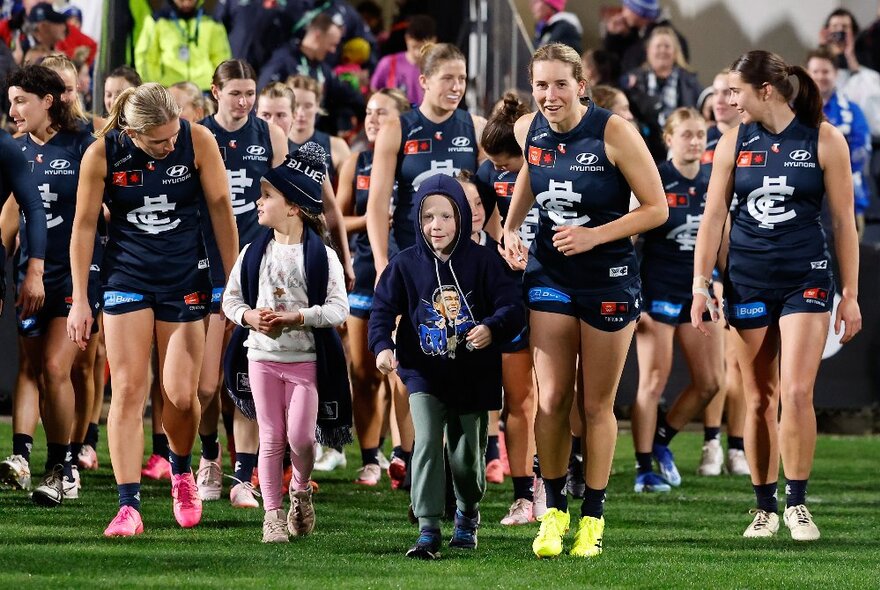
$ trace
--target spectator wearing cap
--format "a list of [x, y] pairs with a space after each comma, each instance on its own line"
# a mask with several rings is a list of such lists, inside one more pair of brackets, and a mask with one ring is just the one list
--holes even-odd
[[56, 44], [55, 48], [65, 54], [72, 60], [77, 60], [85, 51], [87, 54], [85, 61], [89, 67], [93, 66], [97, 51], [98, 46], [97, 42], [81, 31], [82, 13], [80, 9], [74, 6], [69, 6], [64, 10], [63, 15], [65, 16], [67, 28], [67, 36], [61, 41]]
[[222, 25], [204, 13], [202, 0], [169, 0], [165, 6], [145, 21], [135, 49], [135, 66], [145, 82], [158, 82], [167, 87], [182, 81], [192, 81], [204, 92], [210, 90], [213, 73], [217, 64], [231, 58], [231, 52], [226, 31]]
[[424, 92], [419, 82], [420, 72], [418, 63], [421, 49], [425, 44], [436, 42], [436, 22], [432, 17], [425, 15], [414, 15], [409, 21], [405, 38], [407, 48], [405, 52], [396, 53], [383, 57], [378, 64], [370, 82], [371, 88], [374, 92], [384, 88], [397, 88], [404, 92], [411, 104], [421, 104]]
[[646, 41], [655, 27], [666, 26], [672, 28], [678, 38], [685, 59], [689, 59], [689, 50], [687, 41], [681, 33], [674, 28], [672, 24], [662, 13], [659, 0], [623, 0], [620, 12], [612, 16], [604, 21], [605, 33], [604, 48], [616, 54], [620, 59], [622, 71], [628, 72], [641, 66], [646, 61]]
[[33, 6], [28, 14], [22, 31], [21, 42], [22, 51], [26, 53], [30, 49], [39, 45], [50, 51], [60, 42], [65, 39], [67, 29], [66, 24], [66, 16], [54, 10], [52, 4], [47, 2], [39, 2]]
[[565, 44], [575, 49], [580, 55], [583, 51], [582, 44], [583, 28], [578, 17], [573, 13], [565, 11], [566, 5], [566, 0], [531, 0], [531, 10], [536, 22], [536, 32], [534, 42], [535, 48], [556, 42]]

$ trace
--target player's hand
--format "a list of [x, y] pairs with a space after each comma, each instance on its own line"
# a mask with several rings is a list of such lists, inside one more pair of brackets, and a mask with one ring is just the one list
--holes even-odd
[[841, 344], [849, 342], [862, 328], [862, 319], [858, 302], [855, 297], [844, 295], [838, 306], [835, 321], [835, 334], [840, 335], [842, 322], [844, 325], [844, 333], [840, 340]]
[[512, 270], [525, 270], [528, 257], [528, 252], [524, 247], [520, 238], [516, 231], [508, 230], [503, 231], [503, 247], [499, 244], [499, 252], [508, 264]]
[[18, 298], [15, 303], [16, 307], [20, 309], [20, 318], [26, 318], [30, 317], [35, 314], [43, 307], [45, 300], [45, 295], [43, 279], [43, 261], [38, 259], [30, 259], [25, 277], [19, 290]]
[[279, 328], [273, 326], [271, 322], [276, 316], [273, 310], [266, 308], [259, 308], [246, 311], [243, 316], [243, 321], [254, 330], [261, 334], [268, 335]]
[[394, 353], [391, 349], [385, 349], [378, 354], [376, 358], [376, 367], [383, 375], [387, 375], [396, 370], [398, 366], [398, 363]]
[[573, 226], [554, 226], [553, 246], [561, 253], [566, 256], [570, 256], [589, 251], [599, 244], [597, 230], [593, 228]]
[[94, 321], [88, 301], [74, 300], [67, 317], [67, 330], [68, 336], [81, 350], [85, 350], [88, 345], [88, 341], [91, 335], [92, 325]]
[[482, 349], [488, 347], [492, 341], [492, 334], [490, 329], [486, 326], [481, 324], [475, 327], [468, 332], [465, 338], [469, 345], [471, 345], [473, 349]]

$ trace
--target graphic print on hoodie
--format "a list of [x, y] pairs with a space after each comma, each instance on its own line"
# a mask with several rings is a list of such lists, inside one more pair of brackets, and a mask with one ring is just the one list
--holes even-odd
[[426, 354], [433, 355], [448, 355], [454, 359], [458, 343], [464, 341], [468, 331], [476, 326], [466, 305], [468, 294], [462, 294], [456, 286], [451, 284], [440, 285], [434, 292], [431, 301], [422, 301], [427, 320], [419, 325], [419, 332], [422, 351]]

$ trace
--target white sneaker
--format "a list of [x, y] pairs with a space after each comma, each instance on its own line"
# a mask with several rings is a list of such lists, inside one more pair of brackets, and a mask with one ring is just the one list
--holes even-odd
[[535, 477], [533, 481], [533, 518], [538, 521], [547, 512], [546, 491], [542, 478]]
[[79, 495], [79, 491], [81, 488], [81, 481], [78, 467], [76, 465], [72, 465], [72, 478], [64, 477], [62, 485], [64, 500], [73, 499], [78, 499]]
[[728, 449], [727, 456], [727, 470], [732, 475], [741, 475], [746, 476], [750, 475], [750, 469], [743, 450], [737, 449]]
[[22, 455], [13, 455], [8, 457], [0, 463], [0, 484], [9, 486], [15, 489], [29, 490], [31, 486], [31, 474], [28, 461]]
[[60, 505], [64, 498], [64, 491], [65, 479], [62, 465], [58, 464], [49, 469], [31, 495], [31, 499], [35, 504], [46, 507], [54, 507]]
[[321, 459], [315, 462], [314, 469], [316, 471], [326, 472], [335, 470], [337, 468], [346, 466], [346, 458], [343, 452], [338, 451], [332, 448], [328, 448], [323, 451]]
[[250, 481], [239, 483], [233, 486], [230, 491], [230, 501], [232, 506], [236, 508], [259, 508], [259, 503], [256, 498], [261, 496], [254, 488]]
[[505, 517], [500, 522], [502, 525], [509, 526], [529, 524], [535, 520], [533, 516], [533, 502], [523, 498], [514, 501]]
[[378, 455], [378, 461], [379, 466], [382, 471], [386, 471], [390, 465], [390, 461], [384, 454], [380, 449]]
[[798, 541], [812, 541], [820, 539], [820, 533], [812, 518], [811, 514], [804, 504], [792, 506], [785, 509], [783, 519], [786, 525], [790, 530], [792, 539]]
[[752, 522], [743, 533], [743, 537], [750, 538], [764, 538], [771, 537], [776, 534], [779, 528], [779, 516], [775, 513], [770, 513], [760, 509], [756, 509], [749, 512], [755, 515]]
[[379, 465], [375, 464], [367, 464], [357, 471], [357, 476], [355, 483], [360, 485], [373, 486], [377, 485], [381, 479], [381, 473], [382, 471]]
[[218, 462], [208, 460], [201, 456], [199, 464], [199, 468], [196, 474], [196, 482], [198, 489], [198, 496], [203, 501], [214, 501], [220, 499], [222, 492], [222, 468]]
[[696, 474], [703, 476], [718, 476], [721, 474], [723, 465], [723, 452], [719, 439], [713, 439], [703, 443], [701, 461]]

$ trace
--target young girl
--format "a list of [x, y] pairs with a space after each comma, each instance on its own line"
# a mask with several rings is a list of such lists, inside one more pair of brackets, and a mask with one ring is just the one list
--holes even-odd
[[[320, 437], [325, 444], [342, 444], [350, 440], [351, 408], [344, 357], [335, 328], [344, 322], [349, 312], [343, 270], [335, 253], [324, 244], [321, 193], [325, 171], [323, 150], [312, 141], [287, 157], [283, 165], [269, 170], [261, 180], [261, 197], [256, 201], [259, 224], [274, 231], [261, 233], [237, 258], [224, 294], [223, 311], [230, 320], [251, 331], [247, 337], [247, 369], [259, 431], [259, 469], [264, 506], [263, 543], [288, 542], [288, 535], [307, 536], [316, 525], [309, 479], [314, 465], [314, 447], [321, 405]], [[291, 508], [284, 523], [281, 486], [285, 443], [292, 448], [293, 477], [290, 488]], [[339, 368], [341, 362], [344, 386], [329, 381], [321, 376]], [[226, 375], [237, 375], [227, 354]], [[235, 334], [229, 348], [236, 346]]]

